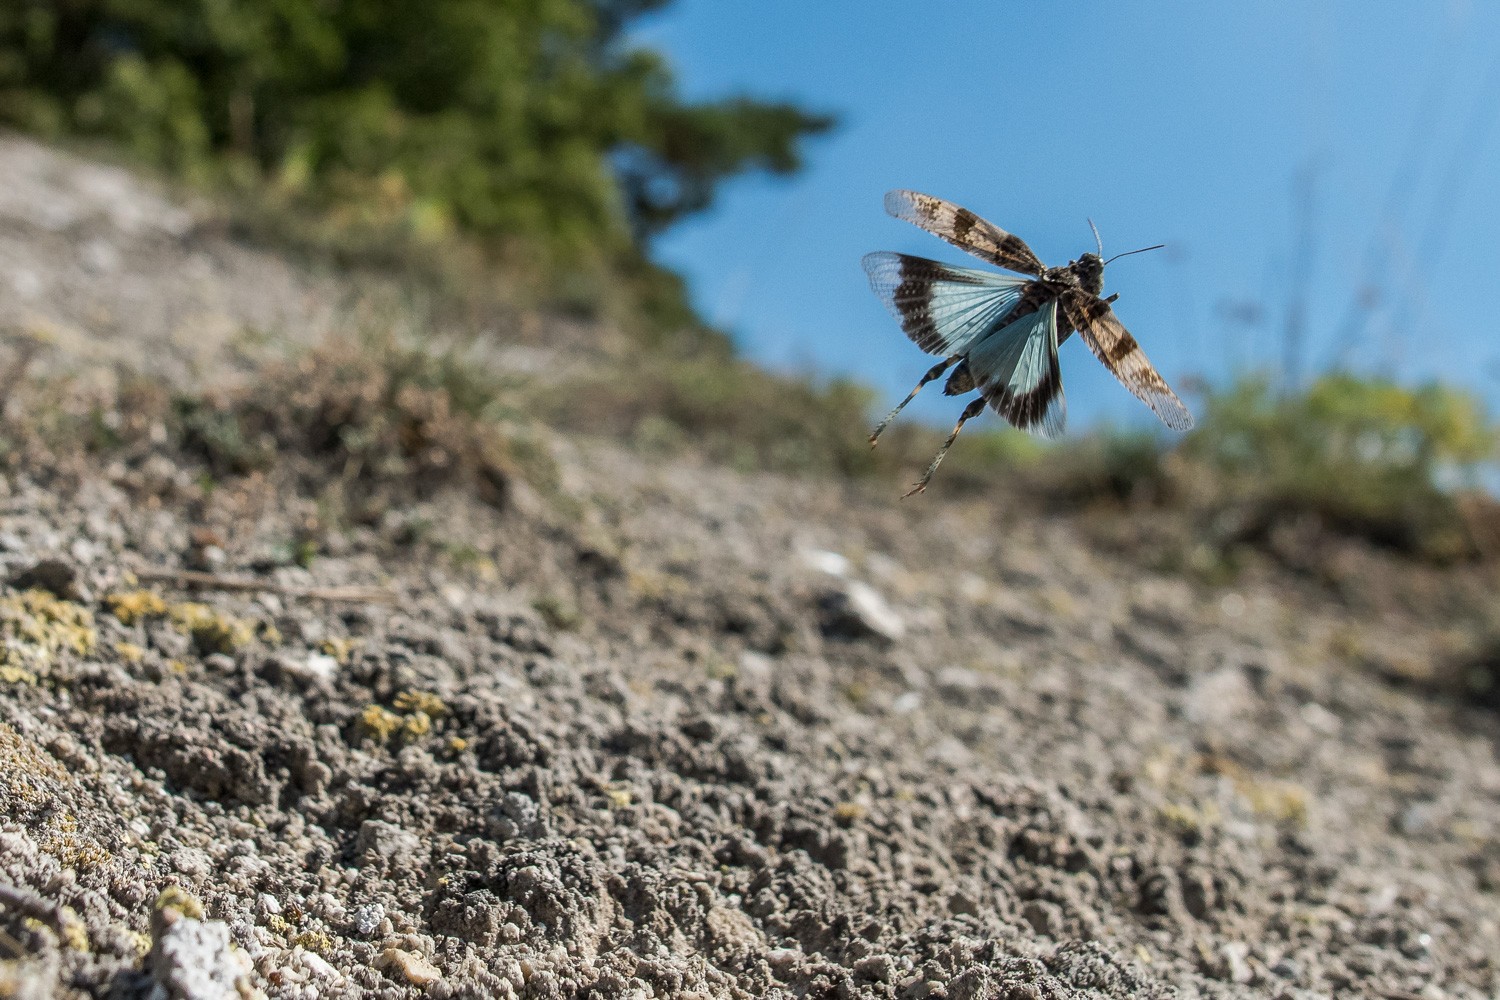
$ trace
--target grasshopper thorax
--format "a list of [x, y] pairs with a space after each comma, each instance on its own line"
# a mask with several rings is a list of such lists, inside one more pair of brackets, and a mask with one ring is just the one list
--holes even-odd
[[1076, 261], [1070, 262], [1067, 269], [1076, 277], [1079, 288], [1091, 295], [1096, 296], [1102, 294], [1103, 284], [1103, 262], [1100, 256], [1086, 252]]

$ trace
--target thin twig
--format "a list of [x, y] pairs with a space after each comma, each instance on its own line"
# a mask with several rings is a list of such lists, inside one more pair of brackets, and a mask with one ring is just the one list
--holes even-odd
[[132, 571], [139, 580], [173, 584], [185, 588], [207, 589], [241, 593], [269, 593], [292, 598], [355, 603], [392, 604], [396, 603], [396, 594], [383, 588], [351, 586], [345, 587], [298, 587], [260, 579], [226, 576], [205, 572], [158, 567], [141, 567]]

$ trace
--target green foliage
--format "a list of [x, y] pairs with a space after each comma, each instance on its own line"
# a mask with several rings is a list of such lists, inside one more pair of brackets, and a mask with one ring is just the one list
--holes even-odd
[[749, 165], [778, 174], [789, 174], [801, 167], [796, 142], [805, 132], [825, 130], [832, 122], [826, 118], [813, 118], [791, 104], [766, 105], [742, 97], [687, 109], [672, 106], [668, 101], [657, 101], [654, 126], [636, 140], [621, 158], [620, 174], [631, 215], [639, 236], [647, 237], [685, 216], [709, 206], [720, 179]]
[[285, 204], [327, 212], [347, 226], [387, 226], [432, 239], [457, 232], [562, 273], [640, 259], [644, 237], [709, 204], [721, 181], [750, 168], [787, 173], [800, 166], [798, 142], [832, 123], [790, 105], [736, 98], [707, 104], [687, 104], [677, 96], [669, 68], [658, 54], [630, 48], [622, 39], [629, 22], [666, 0], [363, 0], [357, 3], [289, 0], [15, 0], [0, 6], [0, 121], [50, 135], [77, 135], [117, 141], [145, 161], [187, 177], [269, 183]]
[[1175, 441], [1150, 433], [1112, 431], [1087, 435], [1048, 449], [1043, 461], [1010, 460], [1010, 475], [1024, 483], [1023, 493], [1041, 499], [1046, 509], [1139, 506], [1187, 513], [1190, 535], [1177, 540], [1193, 551], [1177, 553], [1188, 562], [1230, 566], [1240, 545], [1294, 553], [1320, 532], [1354, 537], [1424, 559], [1439, 561], [1500, 555], [1500, 506], [1479, 484], [1500, 457], [1500, 433], [1474, 396], [1437, 382], [1409, 389], [1388, 380], [1335, 372], [1290, 395], [1277, 392], [1265, 377], [1245, 376], [1219, 391], [1207, 390], [1196, 430]]
[[1308, 477], [1353, 476], [1362, 484], [1372, 477], [1384, 487], [1405, 488], [1416, 481], [1430, 485], [1440, 466], [1470, 468], [1494, 455], [1497, 438], [1477, 400], [1462, 391], [1435, 382], [1410, 390], [1385, 379], [1368, 379], [1340, 372], [1322, 377], [1301, 394], [1290, 398], [1274, 393], [1265, 378], [1244, 378], [1222, 393], [1210, 394], [1203, 429], [1190, 437], [1187, 453], [1210, 460], [1225, 473], [1300, 483]]
[[1284, 514], [1313, 513], [1330, 527], [1354, 532], [1386, 545], [1432, 555], [1453, 554], [1467, 547], [1465, 527], [1453, 488], [1475, 485], [1482, 463], [1495, 459], [1498, 436], [1477, 400], [1460, 390], [1434, 383], [1409, 390], [1388, 380], [1341, 373], [1323, 376], [1297, 396], [1276, 395], [1266, 380], [1252, 377], [1208, 397], [1205, 419], [1181, 446], [1182, 457], [1214, 472], [1230, 494], [1252, 498]]

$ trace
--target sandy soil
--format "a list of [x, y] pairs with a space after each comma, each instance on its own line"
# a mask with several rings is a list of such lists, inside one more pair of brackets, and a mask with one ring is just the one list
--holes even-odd
[[[0, 718], [0, 995], [583, 997], [1500, 997], [1500, 718], [1429, 683], [1456, 645], [1454, 624], [1492, 599], [1480, 577], [1435, 577], [1350, 546], [1320, 575], [1259, 561], [1218, 585], [1149, 569], [1149, 517], [1024, 516], [1007, 498], [898, 500], [889, 488], [745, 475], [683, 459], [648, 460], [604, 442], [554, 438], [557, 483], [512, 482], [502, 503], [451, 491], [354, 524], [331, 524], [320, 484], [288, 468], [216, 482], [167, 444], [122, 458], [60, 465], [24, 458], [0, 475]], [[34, 204], [0, 200], [1, 314], [83, 331], [68, 344], [111, 343], [111, 360], [177, 350], [151, 317], [101, 331], [53, 283], [91, 245], [70, 229], [36, 224]], [[0, 143], [0, 174], [42, 160], [57, 200], [97, 167], [9, 138]], [[204, 292], [225, 330], [259, 324], [237, 282], [285, 266], [238, 247], [252, 264]], [[89, 290], [115, 316], [135, 280], [132, 235], [97, 212], [93, 224], [121, 253], [118, 283], [99, 276]], [[198, 591], [146, 571], [204, 568], [260, 586]], [[181, 209], [121, 174], [109, 202], [139, 197], [156, 223]], [[174, 241], [153, 221], [140, 240]], [[317, 558], [296, 557], [311, 531]], [[20, 258], [40, 277], [16, 282]]]

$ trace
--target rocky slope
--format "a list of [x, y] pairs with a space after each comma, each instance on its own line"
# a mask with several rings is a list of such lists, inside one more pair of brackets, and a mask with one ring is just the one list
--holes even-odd
[[[1491, 600], [1482, 574], [1421, 574], [1374, 552], [1340, 549], [1322, 576], [1257, 562], [1219, 584], [1151, 569], [1149, 517], [1032, 516], [1007, 497], [898, 499], [890, 486], [787, 479], [632, 453], [608, 442], [549, 436], [545, 477], [518, 462], [490, 492], [463, 487], [402, 494], [349, 516], [349, 471], [297, 454], [245, 473], [212, 472], [201, 454], [148, 425], [128, 445], [76, 453], [17, 445], [0, 482], [0, 744], [0, 996], [86, 995], [267, 996], [1488, 997], [1500, 993], [1500, 720], [1430, 683], [1456, 649], [1455, 624]], [[54, 331], [38, 366], [48, 372], [144, 358], [183, 384], [259, 363], [219, 349], [253, 327], [294, 343], [336, 326], [344, 293], [265, 254], [193, 228], [191, 213], [124, 175], [8, 138], [0, 143], [0, 172], [37, 186], [32, 197], [0, 199], [0, 316]], [[127, 429], [137, 412], [108, 394], [95, 423]], [[194, 309], [219, 340], [173, 334]], [[184, 306], [184, 274], [203, 277]]]

